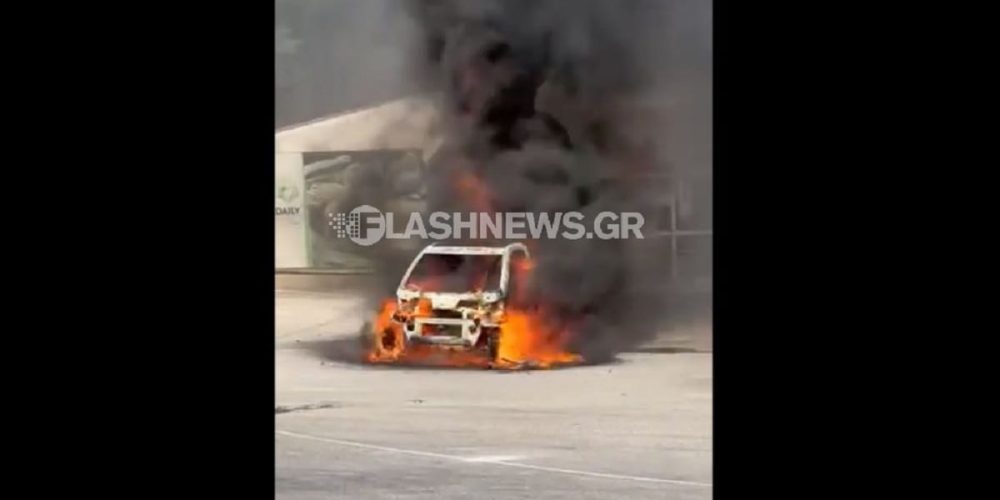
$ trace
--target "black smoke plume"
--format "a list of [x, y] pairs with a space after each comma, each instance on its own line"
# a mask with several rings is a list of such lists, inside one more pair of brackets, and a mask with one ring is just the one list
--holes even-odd
[[[668, 256], [663, 241], [653, 236], [657, 221], [656, 198], [667, 189], [659, 100], [664, 83], [662, 49], [664, 20], [672, 3], [657, 0], [609, 1], [432, 0], [406, 3], [418, 30], [414, 75], [441, 98], [443, 144], [429, 161], [427, 184], [428, 211], [479, 211], [456, 178], [471, 174], [487, 188], [489, 209], [499, 212], [581, 212], [590, 217], [602, 211], [642, 213], [645, 217], [642, 240], [556, 239], [529, 242], [536, 266], [528, 285], [531, 299], [547, 305], [553, 322], [570, 325], [575, 333], [572, 347], [589, 361], [601, 361], [656, 334], [669, 314], [664, 284], [668, 276]], [[411, 254], [402, 255], [384, 246], [377, 249], [384, 289], [379, 292], [382, 297], [392, 293]], [[375, 192], [355, 196], [348, 204], [374, 201]]]

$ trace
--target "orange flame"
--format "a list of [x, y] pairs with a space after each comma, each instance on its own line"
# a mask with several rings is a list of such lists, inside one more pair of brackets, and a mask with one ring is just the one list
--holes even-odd
[[391, 320], [396, 310], [396, 303], [394, 299], [385, 299], [381, 308], [372, 325], [373, 345], [365, 359], [370, 362], [383, 362], [397, 360], [402, 353], [404, 346], [404, 337], [401, 325]]
[[511, 310], [506, 313], [505, 321], [501, 324], [498, 360], [501, 364], [518, 363], [529, 363], [541, 368], [548, 368], [556, 365], [578, 363], [584, 360], [580, 355], [568, 352], [565, 347], [570, 337], [570, 330], [566, 328], [559, 329], [550, 327], [545, 316], [537, 311], [523, 311]]

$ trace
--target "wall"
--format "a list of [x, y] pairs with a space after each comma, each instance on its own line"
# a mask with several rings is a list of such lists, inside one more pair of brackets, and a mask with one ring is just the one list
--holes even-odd
[[[410, 97], [389, 102], [368, 108], [339, 114], [281, 130], [276, 133], [276, 242], [276, 269], [312, 268], [332, 268], [359, 269], [366, 267], [364, 261], [350, 252], [350, 246], [338, 245], [324, 230], [323, 213], [334, 206], [338, 195], [344, 188], [340, 177], [347, 176], [352, 168], [385, 169], [390, 180], [404, 163], [411, 168], [422, 168], [422, 162], [432, 154], [440, 142], [433, 133], [437, 116], [432, 100], [426, 97]], [[311, 175], [317, 166], [325, 169], [323, 175]]]

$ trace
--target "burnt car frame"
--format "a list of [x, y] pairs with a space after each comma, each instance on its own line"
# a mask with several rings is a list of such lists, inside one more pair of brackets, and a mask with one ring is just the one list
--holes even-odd
[[[446, 246], [433, 244], [423, 249], [414, 259], [404, 274], [396, 292], [396, 309], [391, 318], [402, 329], [404, 344], [423, 344], [444, 348], [470, 350], [483, 348], [491, 359], [496, 359], [500, 341], [499, 330], [512, 286], [512, 265], [519, 259], [531, 259], [527, 247], [519, 242], [502, 246]], [[476, 285], [469, 281], [480, 281]]]

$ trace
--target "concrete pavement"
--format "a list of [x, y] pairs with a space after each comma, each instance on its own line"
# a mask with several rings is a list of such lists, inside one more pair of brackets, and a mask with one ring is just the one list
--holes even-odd
[[[708, 499], [712, 494], [711, 353], [664, 349], [622, 354], [618, 363], [544, 371], [507, 372], [479, 370], [374, 368], [357, 363], [356, 333], [369, 312], [357, 298], [347, 293], [277, 292], [276, 297], [276, 495], [281, 499], [342, 498], [647, 498]], [[694, 332], [688, 338], [704, 337]]]

